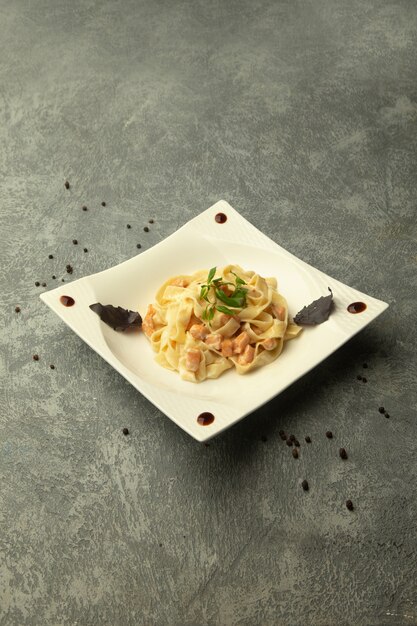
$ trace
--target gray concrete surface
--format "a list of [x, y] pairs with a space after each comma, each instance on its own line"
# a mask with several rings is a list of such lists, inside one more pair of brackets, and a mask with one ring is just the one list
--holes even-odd
[[[416, 382], [417, 204], [417, 17], [415, 0], [196, 0], [54, 1], [0, 0], [0, 97], [1, 339], [0, 462], [0, 622], [2, 626], [256, 625], [417, 625]], [[391, 303], [387, 312], [342, 349], [276, 399], [207, 446], [199, 445], [161, 414], [68, 329], [38, 300], [40, 291], [108, 267], [150, 247], [222, 197], [285, 248], [338, 279]], [[280, 428], [301, 438], [300, 458], [296, 461], [278, 435]], [[350, 458], [341, 462], [337, 450], [344, 445]], [[308, 494], [299, 487], [303, 477], [311, 482]], [[156, 219], [148, 234], [142, 230], [149, 218]], [[381, 404], [391, 413], [388, 420], [377, 411]], [[72, 277], [64, 272], [67, 262], [75, 266]], [[346, 510], [345, 499], [353, 500], [355, 511]]]

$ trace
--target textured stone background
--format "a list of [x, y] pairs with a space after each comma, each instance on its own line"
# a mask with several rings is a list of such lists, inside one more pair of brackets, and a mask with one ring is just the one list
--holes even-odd
[[[417, 8], [414, 0], [113, 0], [0, 0], [0, 217], [1, 221], [0, 578], [0, 622], [2, 626], [259, 625], [417, 625], [416, 346], [417, 256]], [[135, 391], [40, 302], [36, 279], [52, 288], [63, 276], [68, 281], [108, 267], [154, 245], [221, 197], [285, 248], [338, 279], [391, 303], [387, 312], [341, 350], [275, 400], [206, 446], [197, 444]], [[277, 434], [281, 428], [313, 439], [296, 462]], [[336, 452], [344, 444], [350, 459], [343, 463]], [[368, 384], [356, 380], [366, 361]], [[299, 481], [308, 477], [310, 493], [302, 492]], [[348, 496], [355, 502], [354, 513], [344, 507]], [[148, 234], [142, 231], [149, 218], [156, 219]], [[378, 413], [380, 404], [388, 408], [390, 420]], [[75, 266], [72, 278], [64, 272], [67, 262]], [[334, 441], [325, 438], [326, 429], [334, 431]]]

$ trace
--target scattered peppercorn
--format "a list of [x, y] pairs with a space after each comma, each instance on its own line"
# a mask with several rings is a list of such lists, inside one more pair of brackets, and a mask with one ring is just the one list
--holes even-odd
[[364, 369], [368, 368], [368, 365], [365, 361], [363, 364], [363, 368], [366, 368]]
[[38, 281], [36, 281], [35, 284], [35, 286], [38, 286], [36, 287], [40, 286], [40, 282]]
[[87, 206], [84, 205], [82, 208], [83, 211], [87, 211], [87, 209], [88, 211]]
[[293, 448], [292, 450], [292, 454], [293, 458], [297, 459], [299, 456], [297, 448]]
[[131, 225], [129, 224], [126, 225], [127, 229], [131, 229]]
[[362, 380], [362, 376], [361, 375], [357, 375], [357, 380]]
[[152, 219], [149, 219], [149, 223], [152, 224], [154, 223], [154, 219], [150, 218]]
[[138, 243], [136, 246], [138, 250], [139, 249], [141, 248], [141, 244]]
[[346, 501], [346, 506], [348, 509], [348, 510], [352, 511], [354, 509], [352, 501], [350, 499]]
[[333, 435], [331, 431], [327, 431], [326, 433], [326, 437], [330, 439], [333, 438]]
[[54, 275], [52, 275], [52, 279], [54, 279], [55, 281], [56, 277], [55, 275]]
[[60, 279], [63, 281], [61, 282], [65, 282], [65, 279], [64, 278]]
[[291, 434], [289, 437], [290, 441], [294, 442], [296, 438], [295, 435]]
[[300, 444], [298, 440], [296, 439], [294, 439], [294, 442], [293, 442], [296, 447], [300, 447]]
[[68, 180], [66, 180], [64, 184], [65, 188], [68, 189], [70, 188], [70, 184]]
[[307, 480], [305, 479], [304, 479], [301, 484], [304, 491], [308, 491], [309, 489], [309, 485]]
[[284, 441], [287, 439], [287, 436], [285, 432], [286, 431], [280, 430], [279, 433], [280, 438]]
[[15, 312], [18, 313], [21, 311], [20, 307], [18, 306], [15, 307]]
[[145, 226], [143, 230], [146, 232], [149, 232], [149, 227], [147, 226]]
[[390, 418], [390, 416], [388, 412], [384, 412], [386, 413], [384, 414], [386, 418]]
[[342, 459], [345, 460], [349, 457], [348, 456], [346, 450], [344, 448], [340, 448], [339, 450], [339, 454]]
[[307, 436], [306, 435], [305, 440], [307, 443], [311, 443], [311, 441], [312, 441], [310, 436]]
[[101, 206], [105, 207], [106, 206], [106, 202], [102, 201], [104, 202], [101, 202]]
[[47, 285], [46, 282], [43, 282], [42, 285], [44, 287], [48, 286]]
[[56, 367], [52, 364], [50, 364], [50, 369], [54, 370], [55, 368]]
[[289, 438], [287, 439], [286, 440], [286, 444], [291, 447], [293, 444], [293, 443]]
[[378, 408], [380, 409], [378, 409], [381, 414], [384, 414], [385, 413], [385, 409], [382, 405], [381, 407]]
[[73, 272], [73, 268], [69, 263], [68, 265], [67, 263], [66, 268], [67, 273], [72, 274]]
[[39, 359], [39, 358], [38, 354], [34, 354], [32, 358], [33, 358], [34, 361], [38, 361]]
[[78, 240], [77, 239], [73, 239], [72, 242], [75, 246], [76, 245], [78, 244]]
[[367, 378], [366, 377], [362, 377], [362, 381], [363, 383], [367, 383]]
[[162, 547], [163, 544], [161, 543], [159, 543], [159, 547]]
[[124, 435], [128, 435], [129, 433], [129, 432], [128, 428], [123, 428], [122, 432], [123, 432]]
[[54, 258], [52, 254], [49, 254], [48, 257], [49, 259], [53, 259]]
[[85, 248], [83, 249], [84, 253], [87, 253], [89, 251], [87, 250], [89, 249]]

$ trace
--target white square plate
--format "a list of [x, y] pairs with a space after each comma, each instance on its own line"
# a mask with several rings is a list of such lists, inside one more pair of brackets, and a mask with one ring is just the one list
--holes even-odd
[[[387, 308], [387, 304], [349, 287], [305, 263], [275, 243], [246, 220], [225, 201], [219, 201], [154, 247], [116, 266], [42, 294], [41, 299], [81, 338], [160, 410], [198, 441], [205, 441], [220, 433], [274, 397], [327, 357], [367, 325]], [[200, 269], [225, 266], [231, 262], [249, 270], [253, 270], [265, 277], [274, 276], [278, 281], [278, 289], [288, 301], [290, 315], [294, 316], [302, 307], [333, 290], [334, 308], [329, 320], [318, 326], [305, 328], [297, 338], [286, 343], [280, 357], [269, 365], [242, 376], [230, 369], [217, 378], [197, 384], [181, 380], [178, 373], [167, 370], [157, 364], [149, 342], [142, 332], [131, 333], [115, 332], [101, 321], [88, 305], [99, 302], [138, 311], [143, 317], [159, 286], [169, 277], [178, 274], [190, 274]], [[357, 301], [363, 301], [367, 307], [361, 314], [350, 314], [346, 306]], [[210, 412], [216, 417], [210, 425], [201, 426], [196, 419], [203, 412]], [[65, 307], [59, 302], [62, 295], [72, 296], [75, 306]], [[220, 211], [228, 217], [225, 223], [217, 223], [215, 217]]]

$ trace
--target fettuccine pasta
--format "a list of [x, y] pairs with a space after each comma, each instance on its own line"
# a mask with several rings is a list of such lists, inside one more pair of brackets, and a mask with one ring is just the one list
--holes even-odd
[[190, 275], [179, 275], [168, 279], [156, 293], [155, 302], [149, 306], [142, 327], [156, 354], [156, 361], [165, 368], [179, 372], [182, 379], [193, 382], [201, 382], [208, 378], [217, 378], [226, 370], [233, 368], [241, 375], [272, 362], [281, 354], [284, 342], [296, 336], [302, 330], [288, 319], [288, 308], [286, 300], [278, 291], [276, 279], [262, 277], [253, 271], [246, 271], [237, 265], [229, 265], [221, 269], [202, 270]]

